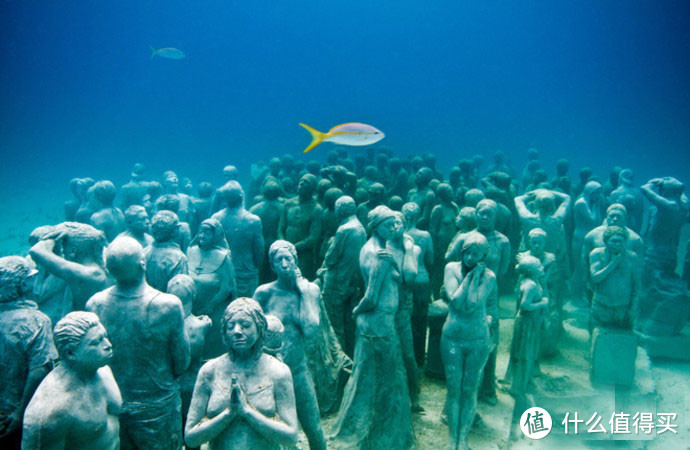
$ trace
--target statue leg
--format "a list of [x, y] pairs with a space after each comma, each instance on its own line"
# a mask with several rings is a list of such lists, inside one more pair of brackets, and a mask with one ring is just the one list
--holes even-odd
[[330, 283], [329, 283], [324, 286], [322, 297], [324, 301], [326, 311], [333, 330], [340, 344], [341, 348], [346, 349], [345, 332], [345, 317], [346, 313], [345, 306], [347, 298], [347, 293], [342, 287], [334, 286]]
[[464, 364], [461, 347], [458, 343], [442, 335], [441, 340], [441, 355], [444, 365], [447, 391], [444, 409], [447, 419], [450, 441], [450, 448], [455, 448], [458, 441], [460, 426], [460, 414], [461, 390], [463, 383]]
[[307, 437], [310, 449], [317, 450], [326, 450], [326, 443], [323, 431], [320, 422], [320, 413], [314, 385], [311, 375], [305, 363], [296, 368], [293, 372], [293, 381], [298, 419]]
[[426, 336], [427, 330], [427, 318], [428, 310], [431, 298], [431, 288], [429, 283], [413, 285], [413, 297], [412, 327], [415, 358], [419, 367], [423, 366], [425, 362]]
[[463, 369], [461, 392], [460, 428], [458, 433], [459, 437], [459, 441], [466, 444], [469, 433], [475, 418], [477, 401], [477, 396], [482, 374], [489, 355], [490, 347], [489, 342], [478, 344], [472, 344], [464, 349], [465, 361]]
[[413, 410], [418, 412], [423, 410], [418, 402], [419, 390], [418, 374], [417, 373], [418, 368], [416, 362], [414, 352], [411, 323], [410, 310], [399, 310], [397, 320], [398, 335], [400, 340], [400, 345], [402, 356], [407, 378], [407, 382], [411, 405]]

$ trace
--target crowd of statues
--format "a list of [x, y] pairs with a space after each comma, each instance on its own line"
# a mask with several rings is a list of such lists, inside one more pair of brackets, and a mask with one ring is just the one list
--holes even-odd
[[[413, 414], [439, 414], [448, 427], [450, 448], [466, 448], [479, 400], [495, 406], [498, 375], [504, 390], [521, 400], [530, 392], [540, 359], [557, 352], [567, 303], [589, 311], [589, 330], [608, 329], [662, 335], [678, 334], [684, 322], [688, 275], [675, 273], [681, 228], [689, 217], [681, 181], [661, 177], [636, 188], [631, 170], [615, 168], [603, 183], [586, 167], [571, 181], [568, 161], [561, 159], [551, 180], [531, 148], [523, 173], [514, 172], [500, 151], [486, 170], [481, 157], [463, 160], [442, 175], [432, 154], [399, 159], [386, 149], [360, 153], [353, 160], [343, 149], [329, 152], [326, 164], [299, 161], [289, 155], [253, 165], [244, 190], [233, 165], [223, 168], [224, 184], [216, 189], [204, 181], [196, 185], [168, 170], [157, 182], [148, 178], [143, 164], [134, 165], [130, 181], [118, 190], [111, 181], [79, 178], [69, 182], [74, 198], [65, 204], [66, 222], [39, 227], [31, 233], [29, 255], [0, 257], [0, 448], [83, 448], [164, 449], [196, 448], [208, 442], [211, 448], [278, 448], [295, 446], [301, 427], [311, 448], [409, 448], [415, 445]], [[419, 401], [421, 367], [440, 360], [447, 387], [446, 402], [436, 411], [425, 411]], [[496, 374], [500, 319], [514, 319], [507, 373]], [[517, 299], [502, 318], [498, 311], [500, 297]], [[331, 429], [323, 429], [321, 416], [336, 415]]]

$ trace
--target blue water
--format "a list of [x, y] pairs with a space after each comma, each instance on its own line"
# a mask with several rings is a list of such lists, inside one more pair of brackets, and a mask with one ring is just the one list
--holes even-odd
[[[125, 182], [134, 161], [146, 162], [153, 177], [170, 168], [197, 181], [219, 182], [222, 165], [233, 163], [246, 173], [251, 162], [290, 152], [298, 158], [311, 137], [296, 123], [304, 122], [322, 130], [349, 120], [369, 123], [387, 133], [382, 144], [403, 155], [433, 151], [442, 167], [479, 152], [489, 163], [494, 150], [503, 149], [518, 169], [524, 164], [526, 148], [535, 146], [549, 172], [559, 157], [571, 160], [573, 176], [582, 165], [590, 165], [604, 178], [613, 164], [635, 168], [639, 184], [652, 176], [672, 175], [690, 183], [690, 3], [684, 1], [467, 2], [454, 0], [378, 2], [253, 1], [149, 2], [122, 0], [118, 2], [5, 0], [0, 7], [0, 199], [39, 198], [59, 208], [68, 195], [67, 182], [76, 175], [111, 179], [118, 184]], [[187, 54], [186, 60], [150, 59], [150, 47], [177, 47]], [[304, 158], [324, 158], [329, 143]]]

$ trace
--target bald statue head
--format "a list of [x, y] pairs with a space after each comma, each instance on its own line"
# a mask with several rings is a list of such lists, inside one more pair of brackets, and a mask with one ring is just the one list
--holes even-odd
[[140, 243], [131, 237], [118, 237], [107, 246], [105, 253], [106, 267], [118, 284], [136, 284], [143, 280], [145, 269], [145, 259], [143, 249]]
[[242, 205], [244, 197], [244, 193], [242, 187], [238, 182], [234, 180], [230, 180], [224, 185], [218, 191], [221, 196], [229, 208], [236, 208]]
[[338, 219], [341, 220], [348, 218], [355, 214], [356, 210], [356, 204], [353, 198], [349, 196], [341, 196], [336, 200], [335, 205], [335, 212]]

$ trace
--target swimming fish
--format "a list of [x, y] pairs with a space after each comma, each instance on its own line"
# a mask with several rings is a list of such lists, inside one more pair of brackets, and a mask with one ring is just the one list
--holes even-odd
[[361, 123], [352, 122], [335, 126], [325, 133], [320, 132], [313, 128], [303, 123], [298, 123], [312, 134], [312, 141], [308, 147], [302, 153], [307, 153], [323, 142], [330, 142], [343, 145], [352, 146], [363, 146], [372, 144], [377, 142], [385, 137], [384, 133], [372, 126]]
[[178, 60], [186, 58], [186, 55], [181, 50], [174, 48], [162, 48], [157, 50], [150, 46], [152, 52], [151, 55], [151, 59], [157, 55], [164, 58]]

